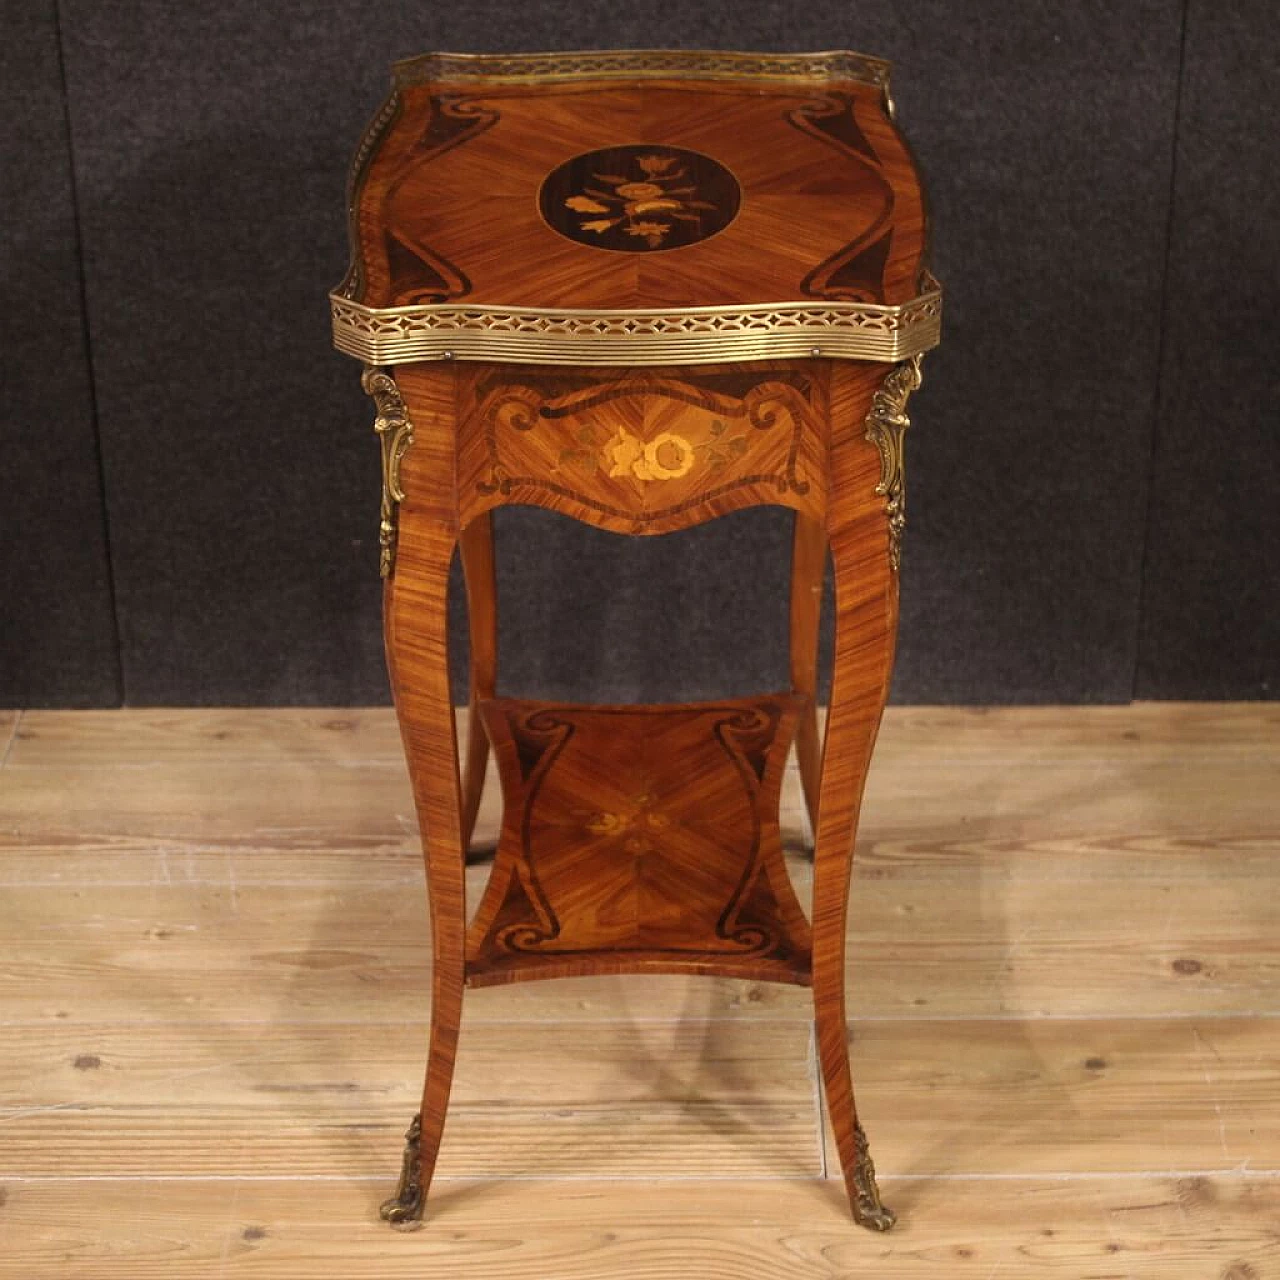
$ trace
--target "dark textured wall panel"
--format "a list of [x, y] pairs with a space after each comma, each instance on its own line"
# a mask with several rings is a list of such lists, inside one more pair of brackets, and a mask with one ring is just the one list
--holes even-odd
[[[324, 293], [344, 269], [343, 184], [350, 151], [384, 91], [389, 61], [421, 50], [680, 45], [786, 49], [850, 46], [896, 59], [899, 114], [931, 180], [939, 270], [949, 290], [944, 348], [926, 361], [926, 388], [915, 401], [898, 697], [911, 700], [1036, 701], [1128, 698], [1133, 674], [1143, 468], [1148, 455], [1179, 30], [1177, 6], [1151, 0], [1046, 14], [1006, 0], [955, 8], [936, 0], [890, 5], [768, 3], [693, 10], [666, 5], [473, 4], [453, 9], [336, 3], [280, 9], [236, 1], [216, 8], [66, 0], [64, 18], [128, 694], [133, 702], [365, 701], [383, 696], [375, 571], [376, 452], [352, 363], [329, 352]], [[604, 697], [665, 696], [772, 681], [782, 665], [770, 602], [780, 601], [787, 523], [763, 512], [696, 534], [620, 545], [514, 514], [505, 537], [501, 589], [512, 620], [506, 683]]]
[[734, 696], [746, 689], [787, 688], [787, 602], [791, 512], [778, 508], [736, 513], [687, 531], [657, 537], [628, 538], [601, 532], [554, 513], [531, 508], [513, 508], [497, 512], [495, 541], [504, 570], [499, 587], [504, 622], [499, 654], [503, 683], [512, 690], [553, 699], [589, 697], [624, 701]]
[[1275, 318], [1280, 312], [1280, 182], [1276, 166], [1280, 49], [1273, 7], [1256, 0], [1224, 6], [1193, 0], [1189, 9], [1173, 222], [1163, 378], [1154, 462], [1138, 692], [1154, 698], [1274, 698], [1280, 686], [1280, 384]]
[[903, 64], [901, 107], [932, 184], [937, 265], [948, 291], [943, 346], [925, 361], [925, 385], [913, 400], [897, 696], [914, 701], [1022, 702], [1128, 700], [1133, 686], [1145, 473], [1156, 366], [1179, 33], [1177, 4], [1126, 3], [1114, 6], [937, 6], [926, 21], [910, 6], [914, 36], [885, 42]]
[[377, 460], [354, 367], [329, 354], [324, 295], [342, 259], [342, 171], [354, 125], [377, 92], [348, 90], [362, 35], [353, 10], [342, 31], [320, 14], [286, 20], [267, 6], [176, 7], [166, 3], [70, 3], [62, 7], [108, 500], [111, 517], [127, 700], [133, 703], [363, 702], [386, 696], [380, 653], [376, 559]]
[[54, 10], [51, 4], [6, 5], [0, 17], [0, 222], [4, 249], [0, 261], [0, 553], [0, 707], [113, 705], [120, 696], [89, 374], [84, 339], [71, 176]]

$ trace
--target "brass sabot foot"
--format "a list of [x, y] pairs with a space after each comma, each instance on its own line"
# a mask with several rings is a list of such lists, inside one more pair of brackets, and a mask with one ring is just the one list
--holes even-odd
[[872, 1208], [866, 1208], [860, 1203], [854, 1207], [854, 1219], [857, 1224], [869, 1230], [877, 1232], [885, 1232], [891, 1229], [896, 1223], [896, 1215], [892, 1210], [878, 1203]]
[[896, 1215], [882, 1203], [876, 1179], [875, 1168], [869, 1150], [867, 1138], [860, 1124], [855, 1124], [855, 1160], [850, 1180], [853, 1191], [851, 1202], [854, 1219], [857, 1224], [873, 1231], [884, 1232], [892, 1228], [896, 1221]]
[[421, 1121], [420, 1116], [415, 1116], [406, 1134], [401, 1174], [395, 1195], [382, 1203], [380, 1207], [380, 1217], [395, 1229], [405, 1231], [417, 1230], [422, 1226], [425, 1198], [420, 1176], [420, 1155]]

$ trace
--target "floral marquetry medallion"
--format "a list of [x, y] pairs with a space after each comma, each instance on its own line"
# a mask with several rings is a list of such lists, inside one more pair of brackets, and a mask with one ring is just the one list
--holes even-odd
[[672, 147], [620, 146], [579, 155], [556, 168], [543, 183], [538, 197], [542, 216], [554, 230], [576, 242], [604, 249], [627, 252], [673, 249], [703, 241], [723, 230], [736, 216], [742, 198], [738, 182], [722, 164], [700, 153]]
[[823, 406], [826, 388], [820, 372], [740, 367], [734, 370], [627, 371], [570, 377], [511, 368], [498, 372], [459, 373], [468, 386], [461, 402], [470, 406], [460, 433], [460, 500], [470, 515], [505, 500], [571, 507], [579, 517], [603, 527], [631, 533], [660, 532], [754, 502], [781, 504], [817, 515], [825, 498]]

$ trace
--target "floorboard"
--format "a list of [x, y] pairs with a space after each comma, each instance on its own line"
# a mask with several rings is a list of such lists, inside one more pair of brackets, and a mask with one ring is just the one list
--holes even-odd
[[[1280, 1259], [1280, 707], [1148, 704], [1125, 708], [890, 708], [869, 782], [850, 913], [851, 1050], [861, 1110], [898, 1229], [878, 1238], [849, 1224], [813, 1070], [806, 990], [691, 978], [582, 979], [468, 993], [454, 1095], [426, 1230], [398, 1236], [376, 1221], [420, 1086], [429, 992], [429, 940], [418, 838], [393, 714], [387, 710], [0, 712], [0, 1277], [50, 1277], [513, 1277], [894, 1277], [1278, 1280]], [[784, 790], [784, 834], [802, 898], [808, 883], [804, 818], [794, 769]], [[491, 785], [477, 835], [491, 842], [500, 817]]]

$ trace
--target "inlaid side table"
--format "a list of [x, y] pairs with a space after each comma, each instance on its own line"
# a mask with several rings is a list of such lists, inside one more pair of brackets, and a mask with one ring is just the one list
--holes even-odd
[[[827, 1103], [854, 1219], [879, 1231], [891, 1226], [856, 1112], [847, 1050], [844, 979], [846, 914], [857, 813], [893, 663], [904, 505], [902, 439], [923, 353], [938, 342], [941, 293], [925, 267], [926, 225], [918, 174], [894, 122], [885, 62], [852, 53], [765, 55], [684, 51], [491, 56], [429, 55], [396, 65], [393, 92], [358, 148], [350, 194], [353, 265], [331, 300], [336, 346], [363, 361], [382, 449], [381, 561], [387, 658], [423, 835], [433, 943], [431, 1031], [423, 1104], [409, 1131], [400, 1186], [382, 1216], [400, 1227], [421, 1219], [445, 1119], [465, 988], [584, 974], [687, 973], [811, 985]], [[754, 504], [793, 510], [790, 688], [707, 703], [631, 706], [554, 704], [498, 695], [492, 510], [510, 504], [535, 504], [626, 536], [666, 534]], [[812, 913], [806, 918], [783, 864], [777, 808], [785, 763], [793, 741], [815, 833]], [[446, 583], [456, 546], [465, 571], [472, 657], [467, 758], [458, 764], [446, 644]], [[505, 817], [490, 879], [469, 924], [463, 871], [490, 749], [501, 779]], [[825, 740], [820, 742], [814, 702], [821, 581], [829, 549], [835, 578], [835, 662]]]

